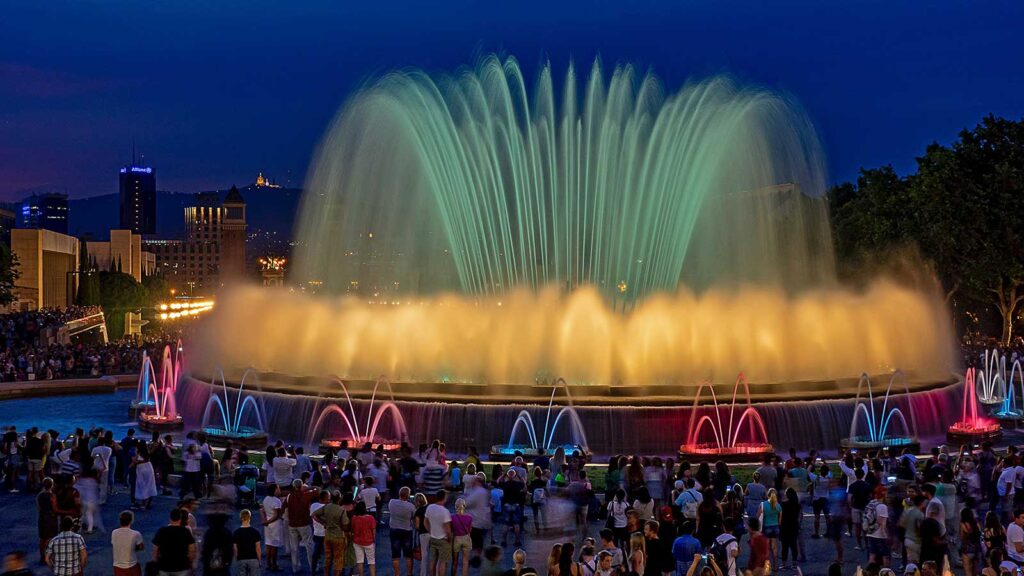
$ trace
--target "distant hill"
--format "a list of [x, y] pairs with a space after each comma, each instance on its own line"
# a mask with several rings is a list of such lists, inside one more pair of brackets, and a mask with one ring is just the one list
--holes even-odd
[[[247, 205], [247, 218], [250, 232], [259, 231], [269, 232], [288, 239], [293, 238], [292, 231], [302, 191], [291, 188], [261, 188], [250, 186], [240, 189]], [[69, 232], [76, 236], [86, 236], [101, 240], [107, 239], [109, 230], [117, 228], [119, 224], [119, 199], [117, 193], [92, 197], [69, 200]], [[184, 234], [184, 208], [193, 203], [195, 194], [157, 191], [157, 236], [161, 238], [177, 238]], [[223, 198], [227, 190], [219, 190]]]

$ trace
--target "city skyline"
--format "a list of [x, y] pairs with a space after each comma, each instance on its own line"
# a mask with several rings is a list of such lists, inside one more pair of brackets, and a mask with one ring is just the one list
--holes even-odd
[[[601, 55], [607, 72], [617, 62], [631, 62], [658, 75], [669, 89], [720, 72], [791, 95], [805, 108], [820, 133], [828, 159], [830, 182], [850, 180], [859, 168], [891, 163], [905, 174], [930, 141], [949, 142], [988, 113], [1018, 119], [1024, 112], [1019, 95], [1024, 87], [1024, 42], [1015, 31], [1024, 7], [1006, 2], [977, 7], [942, 1], [923, 11], [911, 3], [882, 4], [866, 2], [840, 7], [790, 1], [764, 6], [757, 2], [668, 4], [656, 2], [541, 5], [476, 6], [460, 0], [439, 6], [408, 5], [402, 8], [315, 3], [298, 7], [273, 3], [157, 6], [126, 3], [94, 4], [58, 3], [10, 5], [6, 11], [8, 26], [0, 65], [0, 200], [16, 201], [34, 192], [67, 192], [72, 199], [117, 192], [117, 169], [129, 162], [133, 144], [160, 173], [160, 190], [190, 192], [247, 183], [258, 169], [285, 186], [302, 186], [309, 159], [328, 123], [353, 90], [391, 70], [418, 66], [434, 74], [473, 64], [480, 54], [496, 51], [518, 57], [531, 80], [539, 62], [548, 58], [557, 69]], [[45, 21], [49, 34], [37, 33]]]

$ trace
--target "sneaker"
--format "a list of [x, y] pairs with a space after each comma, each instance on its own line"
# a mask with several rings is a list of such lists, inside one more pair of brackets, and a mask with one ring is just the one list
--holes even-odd
[[859, 545], [855, 545], [854, 549], [858, 551], [863, 551], [863, 547], [862, 546], [858, 544]]
[[21, 491], [15, 488], [11, 488], [13, 489], [9, 490], [9, 493], [18, 493]]

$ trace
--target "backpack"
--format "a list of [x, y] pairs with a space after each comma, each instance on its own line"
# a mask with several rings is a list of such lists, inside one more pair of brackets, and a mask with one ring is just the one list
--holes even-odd
[[692, 520], [697, 518], [697, 511], [699, 504], [697, 497], [692, 492], [696, 490], [692, 488], [684, 491], [682, 497], [684, 501], [682, 508], [682, 515], [685, 519]]
[[721, 569], [724, 574], [728, 574], [729, 570], [729, 562], [735, 560], [728, 557], [728, 546], [733, 543], [737, 542], [735, 537], [730, 536], [722, 542], [716, 538], [710, 547], [709, 552], [714, 558], [715, 562]]
[[862, 528], [865, 534], [873, 534], [878, 528], [878, 519], [877, 510], [878, 502], [870, 502], [865, 508], [862, 514]]

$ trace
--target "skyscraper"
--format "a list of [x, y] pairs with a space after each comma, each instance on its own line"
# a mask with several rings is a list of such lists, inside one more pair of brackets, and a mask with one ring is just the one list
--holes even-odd
[[68, 234], [68, 206], [67, 195], [54, 193], [32, 195], [22, 202], [21, 228], [44, 229], [64, 234]]
[[151, 167], [136, 166], [134, 164], [120, 168], [120, 228], [128, 230], [135, 234], [146, 235], [156, 234], [156, 195], [155, 172]]

